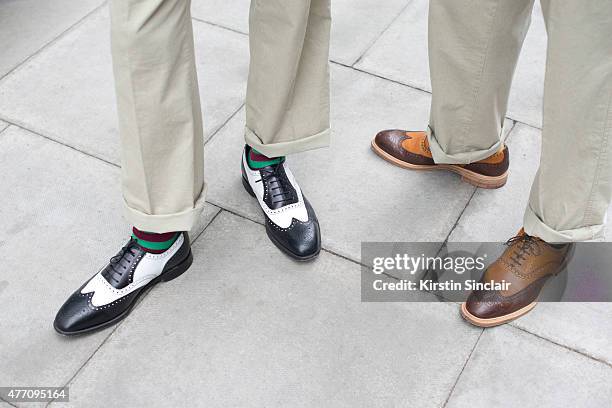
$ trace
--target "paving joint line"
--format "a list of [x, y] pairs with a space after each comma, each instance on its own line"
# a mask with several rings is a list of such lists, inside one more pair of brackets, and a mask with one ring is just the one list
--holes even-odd
[[605, 365], [612, 369], [612, 363], [600, 358], [591, 355], [587, 353], [573, 348], [537, 334], [526, 329], [518, 326], [514, 322], [507, 325], [514, 329], [516, 329], [535, 337], [547, 342], [551, 343], [556, 346], [560, 347], [574, 353], [581, 355], [581, 356]]
[[511, 119], [507, 118], [512, 121], [512, 124], [510, 128], [506, 134], [505, 141], [510, 140], [511, 137], [513, 132], [516, 127], [517, 122], [515, 120]]
[[204, 143], [204, 147], [205, 146], [224, 128], [242, 109], [246, 104], [246, 100], [245, 102], [242, 102], [240, 106], [232, 113], [229, 116], [219, 127], [212, 132], [212, 133]]
[[[117, 168], [121, 168], [120, 165], [103, 158], [95, 154], [78, 148], [71, 145], [66, 142], [57, 139], [30, 128], [26, 125], [15, 121], [0, 114], [0, 119], [8, 124], [6, 127], [0, 130], [0, 134], [12, 126], [19, 128], [23, 130], [70, 149], [84, 155], [98, 160]], [[214, 136], [222, 130], [227, 124], [245, 105], [244, 101], [232, 114], [216, 129], [212, 133], [204, 143], [204, 146], [210, 142]]]
[[[366, 265], [359, 261], [353, 259], [345, 255], [340, 254], [337, 252], [333, 250], [327, 249], [323, 247], [322, 246], [321, 250], [335, 256], [351, 262], [362, 267], [370, 268], [371, 269], [368, 265]], [[397, 280], [397, 278], [396, 278], [391, 275], [387, 275], [385, 272], [384, 274], [392, 278]]]
[[19, 407], [1, 397], [0, 396], [0, 401], [4, 402], [13, 407], [18, 408], [19, 408]]
[[[458, 225], [461, 219], [467, 208], [468, 207], [479, 188], [474, 186], [474, 188], [471, 195], [467, 201], [464, 207], [459, 214], [454, 224], [447, 235], [440, 248], [440, 250], [447, 244], [450, 237]], [[437, 255], [436, 253], [436, 257], [439, 253], [439, 250]]]
[[[83, 369], [101, 348], [109, 339], [123, 323], [126, 320], [124, 319], [114, 326], [111, 331], [96, 348], [92, 353], [75, 372], [68, 380], [64, 385], [64, 387], [68, 387]], [[46, 404], [45, 407], [47, 407], [55, 401], [55, 398]], [[147, 295], [145, 292], [145, 297]]]
[[6, 124], [4, 125], [0, 124], [0, 134], [4, 132], [4, 131], [10, 127], [10, 123], [6, 122], [5, 122]]
[[484, 328], [482, 328], [480, 333], [470, 352], [463, 365], [460, 372], [457, 377], [443, 405], [442, 404], [442, 408], [445, 408], [453, 394], [456, 387], [467, 365], [471, 359], [474, 352], [481, 338], [484, 333]]
[[197, 235], [191, 242], [191, 246], [193, 246], [197, 240], [201, 237], [206, 230], [216, 219], [224, 210], [220, 207], [211, 203], [206, 202], [208, 203], [208, 204], [213, 206], [218, 210], [213, 216], [209, 222], [205, 225], [201, 232], [197, 234]]
[[252, 222], [261, 226], [265, 226], [265, 224], [260, 222], [245, 215], [238, 213], [234, 210], [227, 208], [220, 204], [214, 201], [212, 201], [206, 200], [206, 202], [216, 206], [220, 208], [226, 212], [244, 219]]
[[[417, 86], [412, 84], [407, 83], [394, 79], [383, 76], [379, 74], [349, 65], [334, 60], [330, 60], [330, 63], [349, 69], [359, 72], [363, 74], [378, 78], [399, 85], [418, 91], [420, 91], [431, 95], [432, 92], [426, 89]], [[516, 123], [538, 130], [542, 130], [540, 127], [524, 122], [511, 116], [505, 116], [505, 118], [509, 119]]]
[[18, 70], [35, 57], [47, 48], [51, 46], [63, 38], [66, 34], [82, 24], [86, 19], [107, 5], [106, 0], [99, 5], [94, 8], [64, 30], [59, 33], [58, 34], [20, 62], [6, 73], [0, 77], [0, 84], [13, 73]]
[[[239, 213], [234, 210], [226, 208], [222, 205], [213, 201], [206, 200], [206, 202], [220, 208], [224, 211], [228, 213], [241, 218], [249, 221], [261, 226], [265, 227], [265, 224], [258, 221], [249, 217], [250, 216], [244, 215]], [[367, 266], [355, 260], [344, 255], [342, 255], [332, 250], [322, 247], [322, 251], [326, 252], [332, 255], [343, 259], [358, 265], [367, 267]]]
[[426, 89], [394, 79], [385, 77], [379, 74], [360, 68], [354, 66], [348, 65], [344, 63], [332, 60], [330, 60], [331, 63], [353, 70], [361, 73], [367, 75], [374, 77], [391, 82], [395, 84], [403, 86], [419, 91], [426, 93], [431, 95], [431, 92]]
[[70, 145], [65, 142], [43, 134], [39, 132], [29, 128], [27, 126], [13, 121], [0, 115], [0, 119], [8, 123], [10, 125], [7, 127], [13, 126], [43, 138], [47, 140], [65, 147], [84, 155], [98, 160], [117, 168], [121, 168], [119, 165], [89, 152], [80, 149]]
[[197, 22], [207, 24], [218, 28], [227, 30], [244, 36], [248, 36], [249, 34], [247, 33], [234, 28], [232, 28], [222, 24], [209, 21], [202, 19], [201, 18], [192, 16], [192, 20], [197, 21]]
[[401, 9], [396, 16], [391, 19], [391, 20], [378, 35], [366, 48], [350, 66], [353, 67], [360, 62], [365, 56], [375, 45], [380, 39], [389, 29], [402, 15], [415, 0], [408, 0], [407, 2]]
[[[438, 257], [447, 243], [454, 230], [455, 230], [463, 215], [470, 203], [472, 199], [478, 190], [478, 187], [474, 187], [471, 195], [468, 199], [464, 207], [459, 214], [454, 224], [451, 228], [446, 237], [436, 252], [435, 257]], [[423, 273], [422, 277], [427, 276], [433, 270], [429, 269]], [[441, 298], [444, 299], [444, 297]]]

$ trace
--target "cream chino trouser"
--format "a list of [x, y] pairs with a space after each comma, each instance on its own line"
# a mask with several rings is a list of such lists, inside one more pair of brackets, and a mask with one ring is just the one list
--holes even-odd
[[[541, 0], [548, 36], [548, 42], [544, 97], [541, 162], [533, 183], [524, 221], [525, 232], [551, 242], [594, 240], [602, 238], [607, 210], [611, 199], [612, 101], [612, 0]], [[437, 163], [467, 163], [483, 159], [497, 151], [502, 143], [502, 127], [507, 108], [510, 85], [522, 44], [529, 25], [534, 0], [430, 0], [429, 21], [429, 47], [431, 78], [433, 93], [431, 109], [429, 140], [433, 157]]]
[[[153, 232], [188, 231], [193, 227], [203, 208], [205, 192], [203, 156], [203, 129], [194, 54], [194, 44], [189, 0], [111, 0], [111, 44], [120, 130], [123, 193], [128, 221], [140, 229]], [[250, 11], [250, 65], [246, 102], [246, 143], [268, 156], [280, 156], [326, 146], [329, 142], [329, 36], [331, 20], [329, 0], [252, 0]]]

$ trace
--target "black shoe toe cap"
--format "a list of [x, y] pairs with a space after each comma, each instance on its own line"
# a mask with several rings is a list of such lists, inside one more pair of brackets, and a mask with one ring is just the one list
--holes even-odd
[[58, 311], [54, 321], [54, 327], [60, 334], [70, 334], [77, 333], [85, 329], [94, 324], [96, 324], [91, 322], [99, 320], [95, 318], [96, 311], [89, 302], [90, 294], [83, 295], [78, 291], [71, 295]]
[[308, 215], [308, 221], [304, 222], [300, 221], [294, 219], [290, 227], [285, 229], [280, 228], [274, 224], [268, 219], [266, 221], [266, 229], [269, 236], [273, 242], [283, 251], [296, 260], [305, 261], [315, 258], [319, 253], [321, 249], [321, 236], [319, 224], [315, 213], [309, 202], [304, 197], [304, 200]]
[[54, 327], [57, 332], [65, 335], [78, 334], [103, 328], [112, 323], [124, 315], [126, 311], [130, 307], [139, 291], [132, 292], [119, 300], [105, 306], [97, 307], [93, 306], [90, 301], [93, 293], [82, 294], [79, 289], [69, 297], [59, 310], [54, 321]]

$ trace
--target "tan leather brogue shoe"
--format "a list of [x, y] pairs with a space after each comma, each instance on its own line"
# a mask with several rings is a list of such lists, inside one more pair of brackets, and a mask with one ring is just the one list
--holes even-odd
[[406, 131], [405, 130], [386, 130], [379, 132], [373, 140], [371, 145], [374, 152], [387, 161], [404, 168], [416, 170], [448, 170], [461, 175], [463, 180], [478, 187], [491, 189], [501, 187], [507, 182], [509, 162], [509, 154], [507, 146], [486, 159], [470, 164], [436, 164], [432, 157], [427, 138], [427, 133], [423, 131]]
[[549, 244], [538, 238], [527, 235], [522, 228], [518, 235], [507, 242], [507, 247], [503, 254], [486, 270], [480, 282], [503, 284], [504, 290], [490, 289], [474, 290], [461, 307], [461, 313], [468, 322], [481, 327], [489, 327], [503, 324], [515, 319], [527, 313], [535, 307], [538, 296], [545, 282], [552, 276], [556, 275], [562, 271], [571, 257], [574, 244]]

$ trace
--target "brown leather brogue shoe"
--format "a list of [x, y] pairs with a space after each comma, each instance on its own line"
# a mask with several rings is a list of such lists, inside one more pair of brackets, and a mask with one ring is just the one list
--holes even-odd
[[470, 164], [436, 164], [432, 157], [427, 138], [427, 133], [423, 131], [406, 131], [405, 130], [386, 130], [379, 132], [373, 140], [371, 145], [374, 152], [387, 161], [404, 168], [416, 170], [446, 170], [454, 172], [462, 176], [462, 179], [471, 184], [479, 187], [492, 189], [501, 187], [507, 182], [509, 162], [509, 152], [507, 146], [486, 159]]
[[521, 229], [518, 235], [507, 242], [508, 247], [504, 252], [485, 272], [479, 283], [495, 284], [503, 288], [490, 288], [473, 291], [461, 308], [461, 313], [465, 319], [476, 326], [489, 327], [504, 324], [525, 314], [535, 307], [537, 298], [544, 284], [551, 276], [556, 275], [562, 271], [571, 257], [574, 244], [551, 245], [536, 237], [530, 236]]

